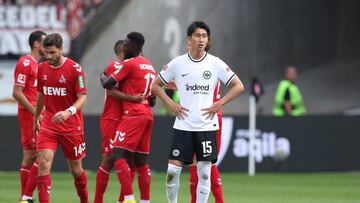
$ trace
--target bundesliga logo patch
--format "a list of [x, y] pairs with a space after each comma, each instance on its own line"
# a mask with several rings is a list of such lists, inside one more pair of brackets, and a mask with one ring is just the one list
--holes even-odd
[[78, 78], [79, 86], [81, 89], [85, 87], [84, 80], [83, 81], [83, 76], [79, 76]]

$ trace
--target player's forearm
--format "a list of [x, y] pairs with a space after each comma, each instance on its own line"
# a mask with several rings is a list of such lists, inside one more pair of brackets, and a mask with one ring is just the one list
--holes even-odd
[[23, 93], [22, 90], [22, 88], [15, 86], [13, 90], [13, 94], [12, 95], [15, 100], [22, 106], [34, 115], [35, 113], [35, 107], [31, 104]]
[[162, 87], [162, 83], [159, 78], [156, 78], [152, 86], [152, 90], [156, 96], [160, 98], [165, 104], [171, 104], [169, 103], [173, 102], [170, 97], [167, 96]]
[[41, 114], [42, 111], [44, 106], [44, 98], [43, 94], [38, 92], [38, 94], [36, 98], [36, 99], [35, 115], [34, 116], [35, 120], [38, 119]]
[[84, 94], [80, 94], [79, 93], [78, 98], [72, 106], [75, 107], [76, 111], [78, 111], [82, 109], [86, 103], [87, 99], [87, 98], [86, 94], [82, 93]]
[[130, 100], [131, 102], [131, 97], [128, 95], [120, 91], [113, 89], [108, 89], [106, 90], [108, 95], [114, 98], [121, 100]]
[[231, 87], [229, 91], [221, 98], [219, 102], [220, 102], [222, 106], [226, 105], [228, 103], [233, 100], [237, 96], [244, 91], [244, 87], [243, 84], [237, 76], [235, 76], [235, 77], [231, 82]]

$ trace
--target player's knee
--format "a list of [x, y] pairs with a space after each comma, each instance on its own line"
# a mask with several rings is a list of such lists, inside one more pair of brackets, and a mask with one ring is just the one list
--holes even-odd
[[197, 166], [198, 177], [199, 179], [206, 180], [206, 181], [210, 179], [211, 169], [211, 162], [204, 161], [200, 161]]
[[112, 169], [114, 164], [114, 158], [112, 157], [106, 157], [106, 158], [104, 157], [101, 164], [103, 166], [107, 169]]
[[22, 165], [26, 166], [30, 166], [32, 165], [36, 158], [36, 152], [34, 151], [27, 151], [23, 153]]
[[71, 167], [70, 169], [69, 167], [70, 173], [71, 173], [73, 177], [78, 177], [82, 174], [83, 170], [82, 168], [76, 167]]
[[174, 179], [178, 178], [181, 172], [182, 167], [179, 167], [172, 164], [168, 164], [167, 174], [167, 178], [166, 181], [168, 184], [173, 182], [174, 180]]
[[48, 171], [50, 171], [51, 163], [52, 162], [48, 159], [39, 157], [41, 158], [38, 159], [39, 171], [46, 173]]

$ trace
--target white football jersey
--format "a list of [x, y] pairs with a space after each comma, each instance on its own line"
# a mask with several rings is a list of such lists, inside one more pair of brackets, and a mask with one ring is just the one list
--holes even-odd
[[218, 130], [219, 128], [217, 115], [215, 115], [213, 119], [206, 119], [207, 116], [202, 116], [205, 112], [200, 109], [209, 108], [213, 103], [214, 91], [218, 82], [221, 81], [226, 85], [228, 85], [236, 74], [219, 58], [207, 53], [199, 60], [193, 59], [189, 53], [180, 56], [175, 58], [167, 64], [159, 74], [162, 81], [166, 84], [173, 80], [175, 81], [180, 97], [180, 104], [187, 109], [188, 109], [187, 116], [183, 119], [176, 118], [174, 125], [175, 129], [187, 131], [209, 131]]

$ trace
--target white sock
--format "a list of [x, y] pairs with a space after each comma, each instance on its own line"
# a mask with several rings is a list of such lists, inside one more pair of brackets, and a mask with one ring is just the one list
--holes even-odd
[[140, 200], [140, 203], [150, 203], [150, 200]]
[[125, 195], [124, 198], [125, 201], [130, 200], [135, 200], [135, 199], [134, 195]]
[[180, 185], [179, 180], [179, 178], [182, 168], [175, 165], [169, 163], [168, 166], [167, 173], [166, 188], [167, 198], [169, 203], [177, 203], [177, 199], [179, 186]]
[[23, 195], [21, 199], [24, 200], [32, 200], [32, 196]]
[[211, 162], [207, 161], [200, 161], [197, 163], [197, 167], [198, 181], [196, 199], [196, 203], [207, 203], [210, 191], [211, 185], [211, 178], [210, 180], [211, 174]]

